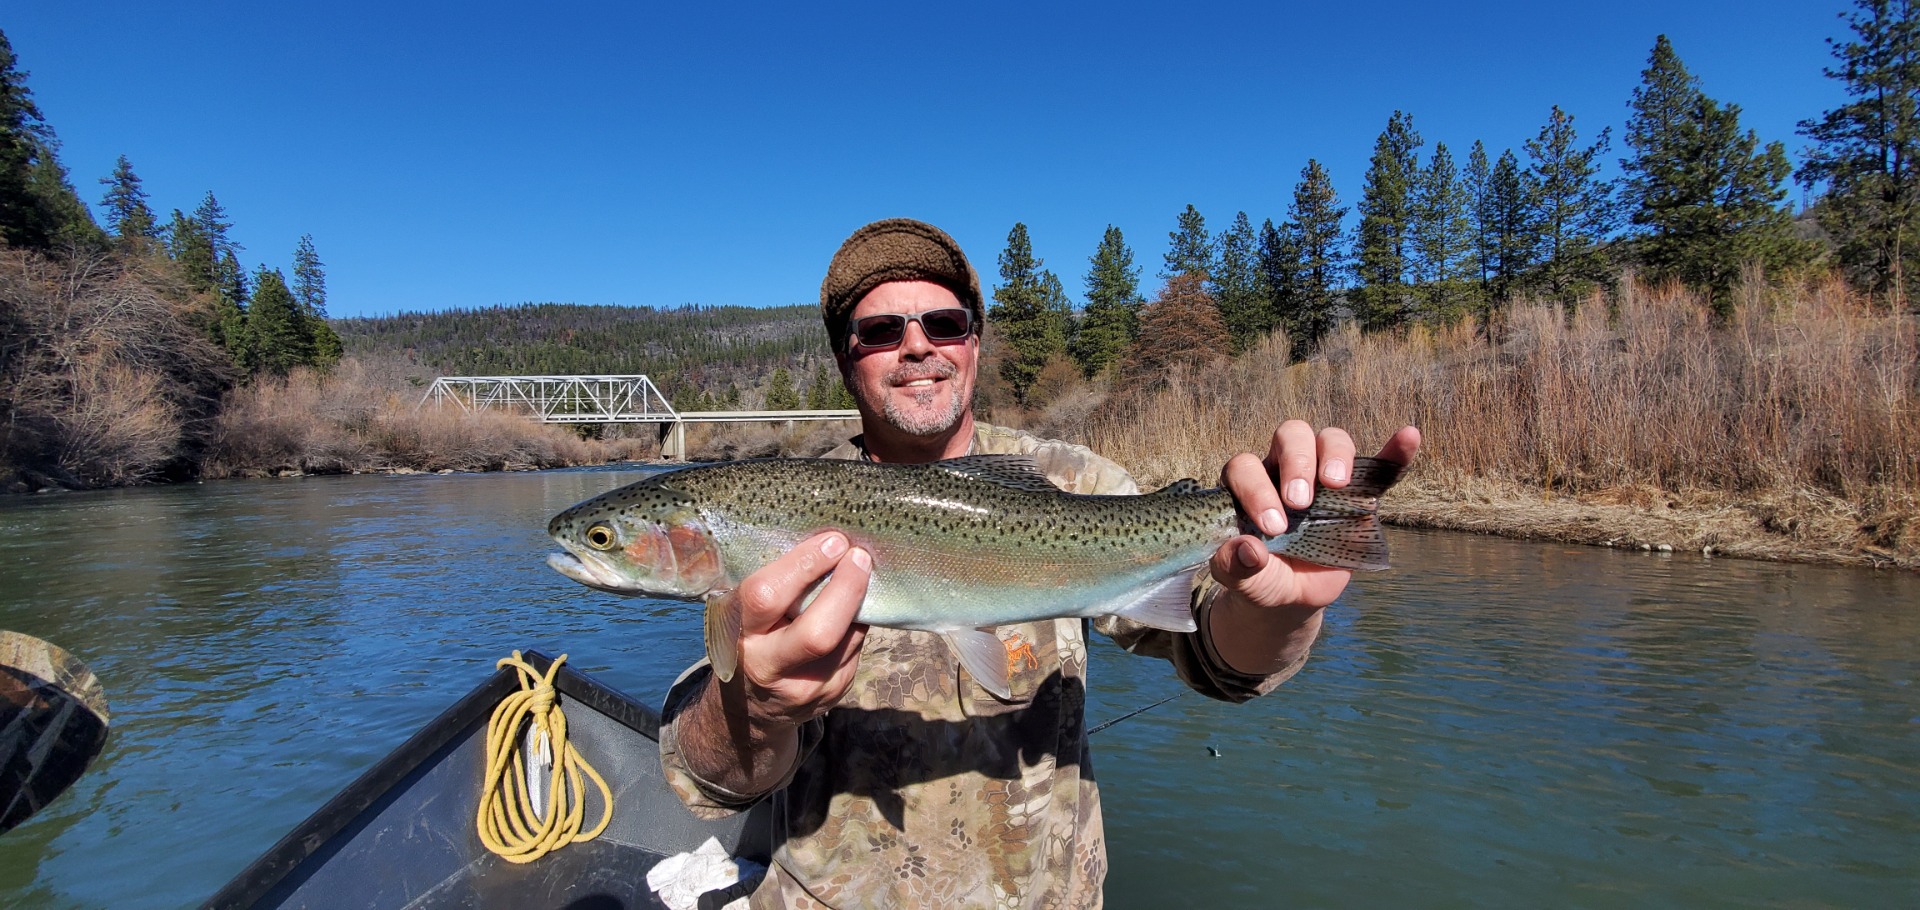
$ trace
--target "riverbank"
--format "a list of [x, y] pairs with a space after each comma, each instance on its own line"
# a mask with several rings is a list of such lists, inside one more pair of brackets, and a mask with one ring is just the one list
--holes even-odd
[[1395, 334], [1338, 331], [1311, 358], [1295, 361], [1282, 336], [1195, 375], [1173, 374], [1157, 389], [1096, 407], [1080, 426], [1054, 427], [1055, 435], [1077, 436], [1152, 486], [1189, 476], [1211, 481], [1226, 458], [1238, 451], [1264, 452], [1269, 428], [1288, 418], [1344, 426], [1364, 452], [1404, 424], [1421, 426], [1425, 441], [1419, 465], [1383, 507], [1393, 521], [1407, 525], [1615, 547], [1650, 547], [1778, 560], [1920, 568], [1920, 344], [1913, 315], [1879, 310], [1835, 281], [1800, 286], [1747, 288], [1729, 321], [1716, 324], [1700, 300], [1678, 289], [1626, 284], [1618, 300], [1593, 299], [1574, 311], [1543, 304], [1515, 305], [1486, 327], [1467, 324]]
[[1920, 502], [1908, 500], [1902, 508], [1888, 507], [1870, 515], [1847, 503], [1810, 491], [1758, 499], [1703, 493], [1679, 495], [1650, 490], [1614, 491], [1580, 496], [1548, 495], [1513, 484], [1482, 480], [1446, 482], [1421, 478], [1416, 470], [1382, 505], [1388, 523], [1408, 527], [1470, 532], [1508, 538], [1706, 556], [1882, 568], [1920, 569]]

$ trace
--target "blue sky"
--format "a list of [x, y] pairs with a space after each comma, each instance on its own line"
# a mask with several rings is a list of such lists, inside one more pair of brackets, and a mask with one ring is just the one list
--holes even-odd
[[1075, 295], [1106, 225], [1124, 230], [1150, 295], [1176, 214], [1191, 202], [1219, 229], [1239, 211], [1280, 222], [1307, 158], [1327, 165], [1347, 206], [1358, 198], [1372, 144], [1394, 109], [1408, 110], [1427, 143], [1446, 142], [1462, 162], [1474, 139], [1521, 153], [1556, 103], [1573, 114], [1583, 137], [1620, 125], [1656, 34], [1665, 33], [1710, 95], [1744, 108], [1743, 124], [1799, 153], [1795, 124], [1843, 101], [1824, 39], [1844, 36], [1843, 2], [1406, 3], [1068, 4], [414, 3], [177, 3], [9, 0], [0, 19], [83, 198], [96, 202], [117, 155], [128, 155], [162, 218], [213, 190], [233, 220], [244, 264], [287, 267], [300, 234], [311, 233], [326, 265], [333, 316], [541, 301], [672, 306], [687, 303], [765, 305], [813, 302], [831, 252], [860, 223], [900, 214], [929, 220], [956, 235], [990, 285], [1010, 226], [1025, 221], [1037, 252]]

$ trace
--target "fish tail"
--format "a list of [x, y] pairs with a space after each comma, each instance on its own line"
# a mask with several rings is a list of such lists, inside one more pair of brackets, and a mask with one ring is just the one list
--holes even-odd
[[1382, 526], [1377, 515], [1378, 500], [1400, 477], [1402, 466], [1392, 462], [1363, 457], [1355, 459], [1353, 475], [1348, 486], [1338, 490], [1320, 488], [1314, 501], [1304, 513], [1289, 513], [1290, 532], [1267, 542], [1272, 552], [1330, 567], [1369, 571], [1383, 570], [1389, 567], [1389, 553]]
[[741, 624], [740, 611], [731, 591], [710, 592], [705, 599], [704, 634], [710, 664], [716, 677], [723, 682], [730, 682], [738, 671]]

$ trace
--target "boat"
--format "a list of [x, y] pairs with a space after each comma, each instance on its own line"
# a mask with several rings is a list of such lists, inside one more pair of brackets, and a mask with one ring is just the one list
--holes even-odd
[[[717, 822], [698, 819], [684, 807], [662, 778], [658, 744], [660, 717], [654, 709], [566, 665], [563, 660], [552, 681], [566, 719], [566, 738], [600, 772], [614, 796], [610, 823], [596, 838], [563, 846], [524, 865], [507, 861], [483, 846], [476, 824], [487, 767], [488, 721], [497, 704], [522, 689], [518, 671], [504, 666], [375, 765], [254, 861], [207, 901], [205, 908], [349, 907], [364, 910], [380, 908], [589, 908], [611, 910], [666, 907], [647, 885], [647, 873], [668, 857], [695, 851], [712, 837], [732, 856], [765, 864], [771, 851], [765, 806]], [[522, 658], [543, 675], [554, 659], [534, 650]], [[735, 895], [703, 894], [700, 906], [718, 906]], [[600, 797], [589, 795], [585, 811], [590, 820], [599, 818]]]

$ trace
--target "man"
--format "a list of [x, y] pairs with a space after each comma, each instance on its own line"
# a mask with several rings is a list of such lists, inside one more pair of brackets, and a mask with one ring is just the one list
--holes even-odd
[[[661, 743], [666, 777], [696, 814], [716, 818], [772, 794], [775, 854], [767, 879], [752, 897], [754, 907], [1098, 906], [1106, 864], [1097, 788], [1089, 766], [1083, 715], [1086, 648], [1079, 620], [1054, 620], [995, 629], [1007, 646], [1013, 695], [999, 699], [966, 676], [940, 636], [854, 624], [873, 567], [871, 556], [832, 530], [815, 535], [742, 581], [734, 595], [743, 620], [739, 670], [730, 683], [717, 682], [702, 661], [682, 676], [667, 695]], [[862, 412], [862, 434], [827, 456], [915, 464], [971, 454], [1029, 454], [1057, 485], [1078, 493], [1137, 494], [1127, 473], [1086, 449], [976, 422], [971, 409], [984, 313], [978, 277], [954, 240], [931, 224], [892, 218], [856, 230], [835, 254], [821, 289], [822, 312], [842, 376]], [[1194, 580], [1195, 633], [1171, 633], [1107, 616], [1095, 627], [1132, 652], [1168, 659], [1188, 686], [1212, 697], [1239, 702], [1271, 690], [1300, 669], [1321, 625], [1321, 610], [1342, 591], [1350, 573], [1274, 557], [1256, 537], [1242, 536], [1224, 544]], [[1266, 460], [1242, 453], [1221, 474], [1242, 508], [1271, 535], [1286, 529], [1282, 504], [1304, 509], [1316, 482], [1344, 486], [1355, 454], [1347, 433], [1290, 421], [1277, 429]], [[1407, 464], [1418, 449], [1419, 433], [1409, 426], [1394, 435], [1380, 457]], [[803, 613], [795, 608], [822, 578], [819, 594]]]

